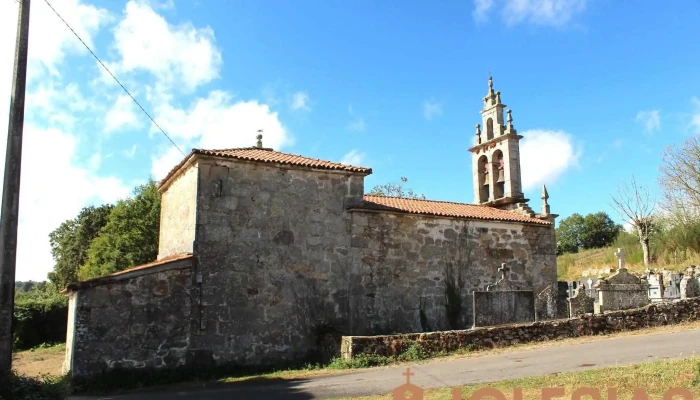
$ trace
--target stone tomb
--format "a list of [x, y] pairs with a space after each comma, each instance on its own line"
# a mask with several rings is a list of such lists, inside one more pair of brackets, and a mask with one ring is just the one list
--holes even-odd
[[680, 291], [680, 284], [682, 279], [681, 275], [674, 273], [670, 271], [662, 270], [655, 273], [648, 269], [645, 271], [649, 285], [649, 297], [652, 302], [677, 299], [681, 298]]
[[507, 278], [507, 273], [508, 269], [504, 263], [498, 270], [501, 274], [501, 278], [494, 284], [488, 286], [486, 291], [473, 291], [473, 310], [474, 320], [473, 327], [481, 327], [507, 324], [531, 322], [535, 321], [535, 298], [533, 290], [523, 290], [515, 283]]
[[680, 297], [683, 299], [689, 298], [696, 297], [700, 296], [700, 283], [696, 274], [697, 273], [696, 266], [692, 265], [686, 270], [686, 273], [680, 283]]
[[569, 317], [568, 296], [569, 287], [568, 282], [557, 282], [557, 286], [551, 285], [547, 286], [543, 291], [539, 293], [535, 299], [535, 306], [536, 320], [540, 321], [558, 319], [564, 319]]
[[568, 299], [569, 307], [569, 313], [570, 317], [577, 317], [582, 315], [594, 313], [595, 307], [595, 299], [587, 295], [587, 290], [585, 285], [579, 285], [576, 290], [575, 295]]
[[597, 291], [599, 296], [596, 313], [601, 313], [606, 311], [610, 311], [630, 309], [642, 307], [650, 303], [648, 294], [649, 286], [646, 280], [629, 273], [624, 266], [624, 253], [622, 249], [618, 249], [615, 254], [618, 258], [619, 267], [617, 272], [609, 277], [600, 280], [594, 285]]

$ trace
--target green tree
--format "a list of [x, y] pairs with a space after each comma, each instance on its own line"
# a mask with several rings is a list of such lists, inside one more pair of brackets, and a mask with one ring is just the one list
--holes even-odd
[[601, 248], [611, 245], [617, 237], [622, 227], [614, 222], [605, 212], [596, 212], [598, 213], [588, 214], [583, 220], [583, 228], [580, 234], [580, 244], [582, 248], [587, 249]]
[[58, 287], [63, 288], [69, 283], [76, 281], [79, 267], [85, 263], [87, 256], [87, 251], [94, 239], [98, 236], [100, 231], [107, 223], [113, 205], [108, 204], [97, 207], [91, 206], [83, 208], [75, 219], [64, 221], [57, 229], [50, 233], [49, 237], [53, 256], [55, 262], [53, 271], [48, 276], [50, 281]]
[[581, 238], [584, 227], [584, 217], [577, 213], [575, 213], [561, 221], [555, 232], [558, 243], [557, 247], [557, 251], [559, 254], [570, 253], [577, 253], [580, 247], [582, 247]]
[[160, 194], [157, 189], [155, 181], [151, 179], [148, 183], [137, 187], [132, 198], [119, 201], [110, 212], [107, 223], [102, 229], [98, 237], [93, 240], [87, 252], [87, 258], [85, 264], [81, 266], [78, 272], [78, 278], [84, 280], [124, 270], [130, 267], [150, 262], [157, 258], [160, 209]]
[[404, 184], [409, 180], [405, 177], [401, 177], [399, 183], [389, 183], [381, 185], [377, 185], [367, 194], [371, 195], [382, 196], [387, 196], [405, 198], [420, 199], [425, 200], [426, 198], [423, 194], [419, 195], [415, 193], [412, 189], [404, 189]]

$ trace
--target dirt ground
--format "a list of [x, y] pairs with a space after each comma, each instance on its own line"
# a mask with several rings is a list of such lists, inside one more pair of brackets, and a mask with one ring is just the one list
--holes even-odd
[[60, 375], [62, 371], [62, 366], [65, 355], [65, 344], [52, 347], [44, 348], [38, 348], [14, 353], [12, 365], [14, 370], [21, 374], [31, 376], [37, 376], [46, 374], [53, 375]]

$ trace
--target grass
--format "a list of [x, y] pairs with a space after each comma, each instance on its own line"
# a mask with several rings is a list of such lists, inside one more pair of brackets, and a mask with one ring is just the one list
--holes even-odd
[[[625, 252], [625, 265], [630, 271], [641, 273], [647, 268], [643, 263], [643, 257], [640, 245], [635, 242], [630, 243], [626, 240], [613, 246], [599, 249], [582, 250], [578, 253], [565, 254], [557, 257], [558, 279], [567, 281], [580, 280], [584, 271], [592, 269], [617, 268], [617, 259], [614, 254], [617, 248], [623, 248]], [[655, 268], [679, 272], [683, 272], [689, 265], [700, 264], [700, 255], [689, 250], [688, 252], [665, 253], [663, 257], [658, 257], [650, 263], [649, 268], [653, 270]]]
[[43, 375], [58, 376], [62, 375], [62, 367], [65, 356], [65, 344], [49, 344], [36, 347], [32, 349], [13, 353], [13, 367], [19, 374], [38, 377]]
[[[643, 389], [650, 399], [661, 399], [666, 391], [672, 388], [686, 388], [697, 398], [700, 393], [700, 358], [694, 357], [688, 359], [668, 361], [657, 361], [628, 366], [606, 368], [538, 377], [515, 379], [461, 387], [461, 399], [467, 399], [481, 388], [494, 388], [504, 394], [507, 400], [514, 399], [514, 390], [522, 389], [522, 400], [542, 400], [542, 388], [562, 388], [565, 393], [554, 396], [554, 398], [571, 398], [574, 391], [580, 388], [593, 388], [598, 390], [602, 398], [613, 399], [608, 392], [609, 388], [615, 390], [619, 399], [630, 399], [637, 388]], [[425, 390], [424, 399], [446, 400], [452, 400], [452, 388]], [[353, 398], [357, 400], [389, 400], [393, 397], [389, 394], [380, 396], [373, 396]], [[585, 396], [581, 398], [592, 398]]]

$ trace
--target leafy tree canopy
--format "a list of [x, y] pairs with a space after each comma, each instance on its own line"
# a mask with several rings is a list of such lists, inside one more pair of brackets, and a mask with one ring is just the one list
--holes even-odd
[[108, 220], [98, 236], [91, 243], [87, 251], [87, 257], [85, 262], [78, 271], [78, 279], [84, 280], [120, 271], [136, 265], [152, 262], [157, 257], [160, 209], [160, 194], [157, 189], [155, 181], [150, 180], [147, 184], [139, 186], [135, 189], [133, 198], [119, 201], [109, 213]]
[[85, 263], [87, 256], [87, 251], [94, 239], [99, 235], [100, 231], [107, 223], [113, 205], [106, 204], [98, 207], [91, 206], [83, 208], [76, 218], [64, 222], [49, 235], [53, 258], [55, 262], [53, 271], [49, 273], [49, 280], [57, 286], [63, 288], [69, 283], [77, 280], [78, 268]]
[[562, 220], [556, 230], [556, 235], [558, 242], [557, 254], [571, 253], [575, 253], [582, 249], [602, 248], [611, 245], [617, 237], [622, 227], [614, 222], [605, 212], [597, 212], [583, 216], [580, 214], [576, 213]]

